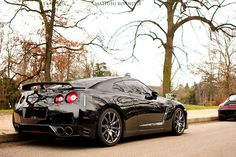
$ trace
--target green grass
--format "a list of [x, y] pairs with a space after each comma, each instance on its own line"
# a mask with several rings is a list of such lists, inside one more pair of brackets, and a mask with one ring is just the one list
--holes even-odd
[[219, 107], [217, 106], [208, 106], [194, 105], [185, 105], [185, 108], [188, 110], [193, 110], [206, 109], [216, 109]]
[[0, 113], [12, 113], [14, 111], [11, 109], [7, 109], [9, 110], [0, 110]]

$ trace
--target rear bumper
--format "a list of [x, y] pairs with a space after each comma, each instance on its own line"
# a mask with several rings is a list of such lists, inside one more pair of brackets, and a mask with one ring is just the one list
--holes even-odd
[[92, 138], [91, 134], [91, 130], [87, 128], [84, 128], [78, 125], [58, 125], [40, 124], [25, 124], [13, 123], [14, 127], [18, 132], [36, 134], [46, 134], [55, 136], [60, 137], [64, 137], [81, 136], [91, 138]]
[[236, 118], [236, 109], [219, 109], [218, 112], [218, 116], [222, 118]]
[[74, 118], [72, 113], [57, 113], [53, 112], [48, 114], [47, 119], [43, 120], [35, 119], [24, 119], [21, 112], [16, 112], [16, 110], [13, 114], [13, 125], [16, 131], [18, 132], [36, 134], [45, 134], [52, 135], [58, 137], [66, 137], [81, 136], [91, 138], [95, 138], [96, 123], [92, 123], [89, 121], [86, 122], [82, 120], [76, 119]]

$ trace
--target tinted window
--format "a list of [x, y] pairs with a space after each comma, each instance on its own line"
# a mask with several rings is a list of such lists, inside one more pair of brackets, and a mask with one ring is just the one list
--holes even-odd
[[129, 81], [125, 81], [125, 83], [127, 87], [128, 92], [131, 93], [137, 94], [141, 94], [143, 95], [147, 93], [151, 93], [150, 89], [145, 85], [139, 81], [135, 80], [131, 80]]
[[126, 87], [123, 81], [119, 81], [119, 82], [114, 83], [112, 88], [114, 92], [115, 91], [120, 92], [125, 92]]
[[104, 81], [109, 80], [109, 78], [107, 77], [98, 77], [96, 78], [90, 78], [80, 79], [75, 81], [71, 81], [70, 83], [73, 87], [80, 88], [91, 88], [97, 84], [98, 84]]
[[229, 101], [236, 101], [236, 95], [232, 95], [229, 97]]

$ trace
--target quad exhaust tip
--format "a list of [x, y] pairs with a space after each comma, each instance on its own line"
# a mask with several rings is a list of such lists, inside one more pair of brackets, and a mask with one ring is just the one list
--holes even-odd
[[62, 127], [57, 127], [56, 132], [59, 136], [63, 136], [65, 132], [64, 128]]
[[73, 130], [72, 127], [68, 126], [67, 126], [64, 128], [60, 126], [61, 127], [57, 127], [55, 133], [56, 131], [56, 135], [57, 133], [59, 136], [68, 135], [66, 136], [71, 136], [73, 134]]
[[73, 131], [72, 127], [68, 126], [66, 128], [65, 126], [65, 131], [66, 135], [72, 135], [73, 133]]

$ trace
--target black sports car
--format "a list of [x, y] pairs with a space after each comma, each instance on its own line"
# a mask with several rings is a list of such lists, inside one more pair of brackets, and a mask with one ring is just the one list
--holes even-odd
[[13, 124], [17, 132], [42, 133], [51, 134], [60, 137], [82, 136], [99, 139], [101, 143], [107, 146], [115, 145], [122, 137], [124, 137], [170, 131], [177, 135], [181, 135], [187, 127], [187, 113], [183, 104], [160, 96], [143, 83], [135, 79], [128, 77], [100, 77], [94, 78], [82, 79], [66, 83], [62, 82], [42, 82], [26, 84], [22, 86], [22, 94], [16, 105], [13, 115]]
[[226, 101], [219, 105], [218, 112], [218, 116], [219, 120], [227, 120], [229, 118], [236, 118], [236, 94], [233, 94], [229, 96], [226, 100]]

